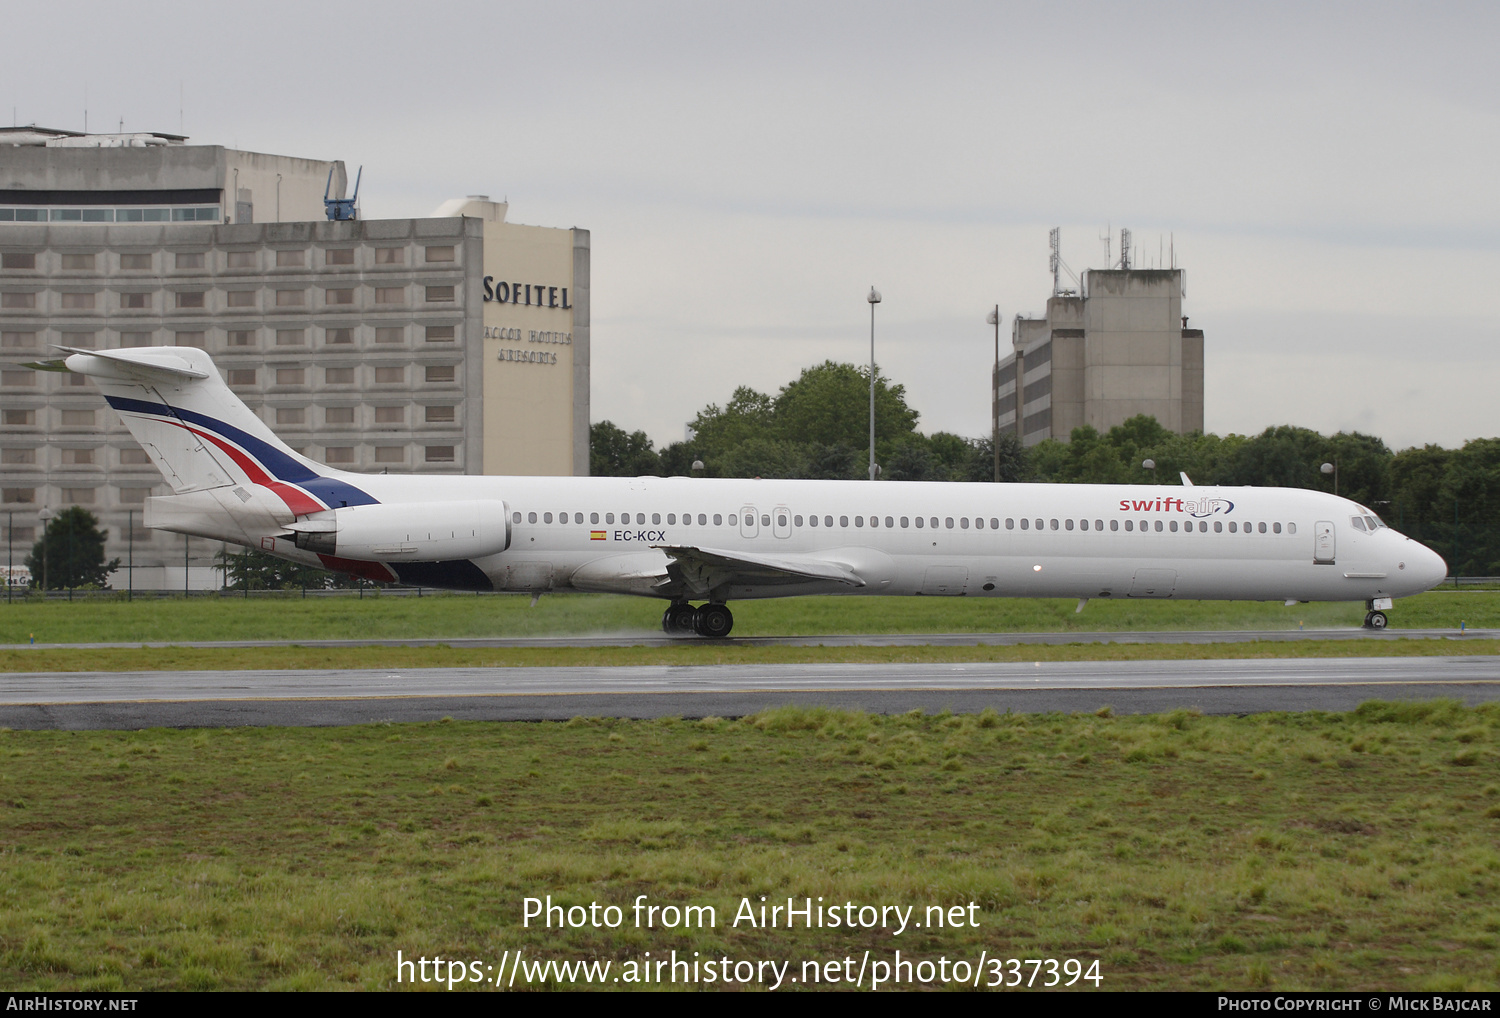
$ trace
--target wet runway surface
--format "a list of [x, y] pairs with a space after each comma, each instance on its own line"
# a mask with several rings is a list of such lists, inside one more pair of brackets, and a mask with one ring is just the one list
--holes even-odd
[[580, 716], [736, 716], [784, 704], [816, 705], [888, 713], [912, 710], [1091, 711], [1108, 704], [1120, 712], [1149, 712], [1192, 706], [1207, 713], [1250, 713], [1279, 710], [1348, 710], [1369, 699], [1423, 699], [1446, 695], [1471, 703], [1500, 699], [1500, 656], [1099, 662], [731, 665], [147, 672], [11, 673], [0, 675], [0, 727], [77, 729], [254, 725], [330, 725], [439, 719], [548, 720]]

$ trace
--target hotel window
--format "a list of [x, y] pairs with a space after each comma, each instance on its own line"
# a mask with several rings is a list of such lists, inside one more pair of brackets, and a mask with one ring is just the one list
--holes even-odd
[[61, 307], [66, 310], [74, 310], [93, 309], [95, 305], [95, 293], [61, 293]]
[[325, 265], [354, 265], [354, 248], [344, 248], [342, 249], [330, 249], [325, 251]]
[[65, 426], [86, 426], [93, 427], [96, 423], [95, 410], [62, 410], [61, 415], [61, 423]]
[[354, 462], [354, 447], [326, 447], [325, 452], [325, 462], [332, 464], [349, 464]]
[[32, 292], [7, 292], [0, 295], [0, 307], [14, 309], [34, 309], [36, 305], [36, 294]]
[[95, 489], [90, 487], [82, 488], [61, 488], [62, 501], [71, 504], [93, 504], [95, 500]]
[[95, 348], [97, 344], [96, 334], [91, 332], [83, 332], [81, 333], [63, 333], [61, 337], [62, 345], [75, 348]]
[[375, 424], [396, 424], [405, 422], [405, 406], [376, 406], [375, 411]]
[[375, 331], [375, 343], [392, 344], [403, 343], [405, 338], [405, 327], [377, 327]]
[[325, 422], [329, 424], [354, 424], [354, 407], [330, 407], [325, 409]]
[[455, 458], [455, 447], [451, 445], [425, 446], [425, 462], [453, 462]]
[[375, 383], [380, 384], [399, 384], [405, 382], [405, 367], [375, 367]]
[[256, 306], [256, 291], [252, 290], [228, 291], [226, 303], [229, 308], [248, 308]]
[[354, 369], [351, 367], [325, 368], [325, 383], [331, 385], [341, 385], [354, 384]]
[[195, 253], [176, 253], [175, 258], [175, 268], [180, 269], [200, 269], [204, 267], [205, 259], [203, 252]]
[[429, 423], [450, 423], [455, 421], [455, 406], [426, 406], [425, 411], [425, 421]]
[[276, 370], [276, 383], [279, 385], [301, 385], [304, 381], [304, 373], [303, 369], [297, 368], [280, 368]]
[[0, 413], [0, 424], [8, 426], [35, 426], [35, 410], [17, 410], [7, 409]]
[[152, 267], [152, 255], [148, 253], [120, 254], [120, 270], [125, 271], [149, 271]]
[[300, 267], [304, 265], [305, 259], [305, 252], [301, 250], [278, 250], [276, 254], [276, 266], [281, 267]]
[[227, 267], [231, 269], [254, 269], [256, 265], [256, 251], [229, 251], [227, 255]]
[[152, 491], [151, 487], [121, 487], [118, 489], [119, 495], [118, 501], [123, 504], [143, 504]]
[[397, 247], [375, 248], [375, 262], [380, 265], [395, 264], [405, 264], [405, 249]]
[[453, 382], [455, 378], [455, 367], [450, 365], [444, 366], [430, 365], [425, 368], [425, 382]]
[[442, 285], [425, 287], [425, 301], [430, 302], [452, 302], [455, 298], [455, 287], [451, 285]]
[[36, 269], [36, 254], [29, 252], [6, 252], [0, 255], [0, 268], [9, 269]]
[[353, 340], [353, 328], [325, 329], [325, 343], [330, 344], [352, 344]]
[[36, 332], [22, 332], [18, 331], [14, 332], [7, 331], [0, 334], [0, 348], [7, 349], [30, 349], [36, 346]]
[[151, 345], [152, 333], [148, 332], [122, 332], [120, 336], [120, 348], [144, 347]]
[[256, 333], [255, 330], [233, 330], [228, 333], [228, 344], [233, 347], [245, 347], [254, 345]]
[[276, 290], [276, 307], [290, 307], [303, 306], [305, 302], [305, 291], [298, 289]]
[[151, 293], [120, 293], [120, 308], [125, 309], [147, 309], [152, 306]]
[[206, 334], [202, 331], [179, 331], [174, 334], [175, 345], [179, 347], [192, 347], [200, 349], [206, 349]]
[[375, 289], [375, 304], [401, 304], [405, 298], [405, 287], [381, 287]]
[[453, 342], [455, 338], [455, 326], [428, 326], [425, 331], [425, 342]]
[[64, 448], [61, 452], [63, 465], [91, 465], [95, 462], [93, 449]]
[[301, 424], [305, 423], [305, 410], [301, 408], [277, 408], [276, 413], [276, 424], [281, 425]]
[[304, 329], [278, 329], [276, 333], [276, 345], [283, 346], [301, 345], [306, 342]]
[[252, 386], [256, 384], [257, 369], [229, 369], [228, 374], [228, 384], [232, 386]]
[[179, 292], [175, 294], [175, 303], [177, 308], [189, 309], [205, 307], [205, 291], [190, 291], [188, 292]]
[[30, 504], [35, 502], [35, 488], [5, 488], [0, 495], [0, 502], [18, 504]]
[[63, 376], [64, 380], [62, 384], [68, 387], [87, 387], [88, 381], [86, 377], [75, 373], [69, 373]]
[[355, 290], [351, 288], [338, 288], [336, 289], [326, 289], [325, 294], [325, 300], [328, 305], [352, 305], [354, 301]]
[[29, 387], [36, 385], [36, 371], [30, 370], [17, 369], [0, 371], [0, 385], [8, 387]]
[[94, 271], [96, 264], [96, 258], [94, 254], [62, 254], [62, 270], [75, 271]]
[[405, 446], [377, 446], [375, 450], [375, 463], [403, 463], [405, 459]]
[[120, 450], [119, 461], [121, 465], [147, 465], [150, 461], [148, 456], [144, 449], [138, 448], [129, 448]]
[[24, 449], [9, 448], [0, 450], [0, 464], [11, 465], [31, 465], [36, 463], [36, 450], [28, 448]]
[[425, 260], [430, 263], [441, 262], [453, 262], [455, 258], [455, 246], [430, 246], [425, 249]]

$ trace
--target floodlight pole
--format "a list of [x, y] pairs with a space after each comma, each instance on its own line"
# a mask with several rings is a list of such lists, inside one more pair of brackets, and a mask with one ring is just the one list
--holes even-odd
[[875, 306], [880, 301], [880, 297], [872, 285], [867, 299], [870, 305], [871, 318], [870, 323], [870, 363], [869, 386], [869, 450], [867, 466], [869, 480], [874, 481], [876, 463], [875, 440], [875, 360], [874, 342]]

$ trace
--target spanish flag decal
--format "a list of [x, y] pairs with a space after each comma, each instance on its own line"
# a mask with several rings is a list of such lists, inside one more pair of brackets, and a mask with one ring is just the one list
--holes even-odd
[[591, 531], [591, 540], [596, 541], [606, 540], [606, 531], [599, 530]]

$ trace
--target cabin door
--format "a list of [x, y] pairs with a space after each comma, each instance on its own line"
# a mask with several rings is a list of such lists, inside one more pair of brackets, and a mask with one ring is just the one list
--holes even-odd
[[1317, 521], [1314, 532], [1315, 537], [1314, 564], [1335, 564], [1335, 545], [1336, 541], [1334, 524], [1330, 521]]
[[757, 510], [753, 507], [747, 506], [742, 508], [740, 526], [742, 538], [755, 538], [758, 534], [759, 526]]
[[773, 533], [776, 538], [785, 539], [791, 537], [791, 515], [789, 509], [785, 506], [776, 506], [772, 513]]

